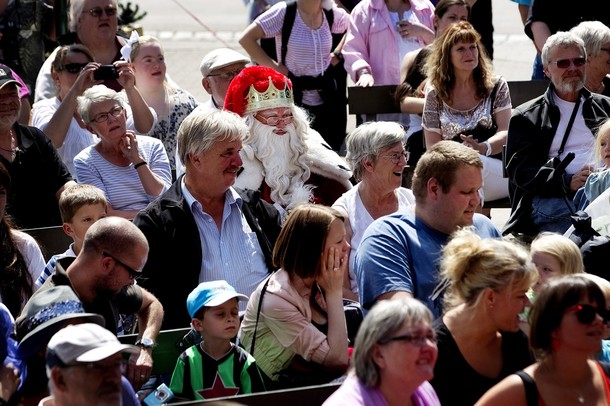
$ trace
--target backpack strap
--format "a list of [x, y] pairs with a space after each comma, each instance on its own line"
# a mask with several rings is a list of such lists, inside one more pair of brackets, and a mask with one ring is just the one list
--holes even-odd
[[520, 377], [523, 382], [526, 396], [526, 404], [529, 406], [538, 406], [538, 401], [539, 395], [536, 383], [530, 375], [525, 372], [526, 371], [521, 370], [516, 372], [516, 375]]

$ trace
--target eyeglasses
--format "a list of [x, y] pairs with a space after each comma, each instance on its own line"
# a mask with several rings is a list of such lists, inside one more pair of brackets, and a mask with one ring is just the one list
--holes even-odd
[[600, 48], [600, 51], [604, 51], [605, 52], [610, 53], [610, 48]]
[[586, 58], [582, 57], [577, 57], [579, 58], [566, 59], [562, 59], [552, 62], [550, 62], [556, 64], [558, 68], [563, 69], [567, 69], [573, 64], [576, 68], [584, 66], [586, 62]]
[[93, 122], [100, 123], [104, 122], [108, 120], [109, 116], [118, 117], [122, 114], [124, 110], [122, 106], [115, 106], [115, 107], [110, 110], [110, 111], [98, 114], [95, 118], [92, 119]]
[[595, 320], [597, 315], [598, 315], [602, 318], [604, 323], [608, 323], [610, 320], [610, 316], [609, 312], [605, 309], [601, 308], [597, 308], [587, 304], [581, 304], [579, 305], [572, 306], [566, 309], [566, 313], [575, 312], [578, 321], [582, 324], [591, 324]]
[[142, 272], [134, 269], [118, 259], [112, 255], [104, 251], [102, 254], [103, 257], [108, 257], [112, 259], [116, 262], [121, 266], [127, 270], [130, 275], [130, 279], [135, 279], [141, 276]]
[[408, 334], [392, 337], [388, 339], [381, 342], [381, 344], [387, 344], [394, 341], [403, 341], [415, 346], [420, 347], [428, 341], [434, 344], [438, 343], [437, 342], [437, 335], [432, 331], [430, 331], [425, 334]]
[[117, 14], [117, 8], [108, 6], [110, 7], [100, 8], [99, 6], [83, 12], [90, 14], [92, 17], [97, 18], [101, 17], [104, 13], [109, 17]]
[[237, 70], [228, 72], [224, 72], [216, 74], [209, 74], [206, 76], [211, 77], [218, 77], [222, 79], [222, 80], [229, 81], [231, 80], [241, 72], [241, 68], [240, 70]]
[[404, 151], [400, 153], [394, 153], [381, 155], [382, 158], [389, 159], [392, 163], [397, 164], [400, 162], [401, 158], [404, 158], [405, 162], [408, 161], [410, 155], [408, 151]]
[[110, 363], [93, 362], [85, 363], [78, 363], [65, 365], [64, 368], [68, 368], [77, 367], [85, 368], [87, 371], [91, 371], [97, 374], [104, 374], [111, 371], [115, 371], [120, 370], [121, 374], [125, 372], [127, 364], [127, 360], [120, 360]]
[[69, 63], [59, 67], [59, 71], [63, 71], [64, 70], [72, 74], [76, 74], [81, 72], [88, 64], [89, 63]]
[[277, 126], [280, 122], [280, 121], [284, 123], [286, 125], [291, 124], [293, 120], [293, 116], [289, 115], [281, 117], [277, 116], [266, 117], [259, 114], [255, 115], [255, 117], [264, 124], [271, 126]]

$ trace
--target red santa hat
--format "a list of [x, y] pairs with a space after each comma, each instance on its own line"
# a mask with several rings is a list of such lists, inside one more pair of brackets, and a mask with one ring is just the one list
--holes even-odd
[[286, 76], [271, 68], [262, 66], [253, 66], [244, 68], [231, 82], [225, 98], [224, 109], [231, 111], [241, 116], [253, 112], [279, 107], [292, 107], [294, 103], [291, 81]]

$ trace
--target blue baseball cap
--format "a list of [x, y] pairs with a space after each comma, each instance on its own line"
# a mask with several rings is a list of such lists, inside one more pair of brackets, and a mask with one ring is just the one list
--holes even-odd
[[217, 281], [202, 282], [188, 295], [186, 304], [189, 314], [193, 319], [195, 314], [204, 306], [211, 307], [220, 305], [233, 298], [246, 301], [248, 300], [248, 296], [237, 293], [235, 289], [224, 280], [215, 280]]

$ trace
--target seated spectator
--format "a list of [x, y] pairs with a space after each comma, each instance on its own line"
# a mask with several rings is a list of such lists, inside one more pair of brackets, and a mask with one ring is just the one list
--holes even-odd
[[441, 315], [441, 300], [432, 300], [431, 295], [438, 281], [438, 265], [442, 247], [448, 242], [449, 236], [459, 228], [472, 226], [481, 237], [500, 237], [499, 232], [488, 218], [475, 212], [480, 203], [479, 190], [482, 186], [482, 162], [479, 154], [472, 149], [451, 141], [441, 141], [423, 154], [415, 170], [412, 189], [417, 203], [406, 210], [377, 219], [365, 231], [356, 254], [354, 269], [357, 278], [360, 302], [365, 309], [369, 309], [376, 301], [402, 296], [417, 298], [426, 304], [437, 318]]
[[126, 129], [126, 120], [125, 105], [121, 95], [102, 85], [97, 85], [86, 90], [78, 99], [78, 112], [88, 129], [100, 137], [100, 141], [94, 145], [87, 147], [73, 158], [78, 182], [94, 185], [104, 191], [108, 202], [108, 214], [131, 219], [149, 203], [162, 194], [171, 185], [171, 174], [168, 157], [161, 141], [151, 137], [136, 134], [132, 131]]
[[[26, 126], [30, 124], [31, 105], [29, 99], [30, 91], [25, 83], [22, 79], [17, 73], [13, 71], [12, 74], [16, 81], [22, 85], [19, 88], [19, 96], [21, 101], [21, 105], [19, 117], [18, 122], [23, 125]], [[0, 68], [4, 68], [9, 66], [0, 63]]]
[[528, 252], [521, 246], [511, 242], [497, 239], [481, 239], [470, 230], [464, 229], [457, 232], [443, 250], [441, 262], [441, 282], [436, 292], [442, 292], [444, 286], [448, 288], [444, 296], [445, 314], [434, 322], [438, 341], [438, 357], [431, 382], [442, 405], [473, 405], [488, 389], [508, 375], [526, 367], [533, 362], [528, 346], [527, 337], [519, 328], [519, 316], [528, 302], [526, 293], [538, 276], [535, 267], [529, 258]]
[[124, 354], [138, 354], [138, 347], [131, 345], [121, 344], [114, 335], [99, 325], [90, 323], [66, 326], [56, 333], [50, 340], [47, 347], [46, 364], [51, 396], [41, 401], [40, 406], [58, 406], [106, 404], [120, 405], [122, 401], [122, 370], [124, 363], [123, 358]]
[[[232, 187], [242, 163], [239, 153], [248, 130], [244, 122], [235, 114], [220, 110], [212, 110], [205, 112], [192, 114], [183, 121], [178, 132], [178, 148], [181, 162], [185, 163], [185, 173], [163, 194], [135, 217], [134, 222], [142, 231], [148, 240], [150, 252], [143, 271], [147, 277], [139, 282], [157, 297], [163, 305], [166, 316], [163, 321], [163, 329], [187, 327], [191, 319], [184, 305], [188, 295], [201, 281], [225, 280], [240, 292], [250, 295], [273, 268], [271, 254], [280, 226], [280, 216], [276, 209], [261, 199], [257, 192], [243, 192]], [[176, 258], [180, 258], [180, 277], [168, 278], [168, 269], [176, 269]]]
[[[89, 50], [80, 43], [59, 48], [51, 66], [51, 74], [58, 91], [58, 96], [40, 100], [34, 104], [32, 119], [32, 125], [45, 132], [72, 175], [76, 176], [73, 161], [74, 157], [85, 148], [96, 143], [100, 139], [89, 130], [77, 111], [77, 99], [87, 89], [102, 82], [94, 79], [94, 74], [101, 64], [93, 62], [93, 56]], [[119, 77], [118, 82], [125, 86], [125, 92], [130, 106], [127, 111], [127, 127], [140, 133], [146, 133], [152, 128], [154, 121], [154, 116], [135, 86], [135, 79], [132, 71], [126, 63], [117, 64]]]
[[596, 199], [610, 187], [610, 119], [606, 119], [597, 131], [597, 136], [594, 143], [595, 159], [595, 163], [594, 168], [598, 169], [594, 172], [590, 173], [584, 185], [576, 193], [574, 197], [575, 205], [581, 210], [585, 208]]
[[506, 140], [511, 111], [510, 93], [505, 79], [492, 75], [492, 66], [481, 42], [481, 37], [468, 22], [460, 22], [450, 26], [432, 46], [432, 51], [426, 62], [426, 69], [428, 73], [428, 84], [423, 115], [423, 124], [426, 147], [429, 148], [440, 140], [453, 140], [473, 149], [480, 154], [483, 165], [483, 199], [489, 201], [508, 197], [508, 180], [504, 178], [501, 152]]
[[25, 364], [17, 351], [17, 343], [14, 337], [15, 322], [13, 317], [8, 309], [4, 304], [0, 303], [0, 404], [16, 404], [14, 395], [20, 387], [21, 388], [26, 375]]
[[432, 326], [433, 317], [429, 309], [418, 300], [410, 298], [398, 298], [400, 299], [379, 302], [369, 311], [360, 328], [351, 358], [351, 366], [348, 376], [341, 386], [324, 402], [322, 406], [359, 406], [403, 404], [408, 398], [412, 405], [425, 406], [440, 406], [439, 399], [428, 381], [432, 378], [437, 355], [436, 336]]
[[589, 91], [607, 96], [610, 96], [610, 68], [610, 28], [599, 21], [583, 21], [569, 31], [582, 39], [584, 43], [587, 57], [587, 63], [585, 66], [585, 86]]
[[200, 65], [200, 69], [202, 76], [202, 86], [210, 96], [209, 102], [198, 105], [197, 111], [204, 109], [222, 109], [223, 107], [228, 88], [233, 78], [251, 62], [249, 58], [236, 51], [229, 48], [219, 48], [211, 51], [203, 57]]
[[[571, 199], [576, 191], [585, 184], [593, 165], [592, 154], [595, 140], [594, 133], [610, 114], [610, 99], [600, 95], [590, 93], [584, 86], [585, 77], [586, 53], [583, 41], [572, 33], [560, 32], [549, 37], [542, 50], [542, 59], [545, 71], [551, 82], [546, 93], [516, 108], [510, 120], [506, 151], [507, 171], [510, 181], [511, 214], [503, 230], [504, 234], [521, 234], [529, 239], [542, 231], [564, 232], [571, 226], [570, 211], [564, 198]], [[571, 151], [576, 156], [567, 166], [564, 173], [556, 173], [548, 164], [550, 159], [563, 161]]]
[[18, 90], [20, 83], [13, 77], [11, 69], [6, 68], [0, 68], [0, 102], [4, 106], [0, 126], [0, 160], [9, 172], [12, 183], [11, 192], [8, 196], [7, 213], [11, 215], [17, 226], [23, 228], [42, 227], [60, 225], [61, 221], [58, 206], [59, 196], [64, 188], [74, 183], [70, 174], [50, 141], [43, 132], [33, 127], [20, 125], [17, 121], [19, 117], [20, 105]]
[[377, 218], [400, 210], [404, 210], [416, 201], [412, 192], [408, 189], [401, 187], [403, 171], [407, 163], [408, 155], [404, 149], [404, 130], [401, 125], [393, 122], [369, 122], [360, 125], [347, 136], [346, 141], [347, 154], [346, 159], [353, 172], [358, 184], [335, 201], [332, 207], [341, 212], [345, 219], [346, 238], [351, 247], [350, 252], [348, 270], [344, 284], [344, 297], [358, 301], [358, 287], [354, 270], [354, 263], [355, 255], [365, 230]]
[[5, 166], [0, 161], [0, 234], [2, 243], [0, 245], [0, 302], [6, 306], [14, 318], [18, 316], [25, 304], [37, 288], [34, 283], [44, 265], [44, 258], [40, 248], [35, 239], [28, 234], [15, 228], [10, 217], [6, 212], [7, 197], [11, 190], [11, 178]]
[[537, 362], [516, 373], [509, 376], [493, 387], [475, 404], [479, 406], [508, 406], [532, 404], [558, 405], [575, 404], [607, 404], [610, 394], [608, 389], [610, 381], [606, 367], [591, 358], [600, 350], [608, 316], [604, 295], [595, 282], [581, 275], [568, 275], [551, 280], [540, 291], [531, 313], [531, 325], [530, 344], [536, 356]]
[[183, 120], [197, 107], [198, 103], [191, 94], [174, 84], [170, 84], [166, 79], [166, 67], [163, 47], [156, 38], [149, 36], [139, 37], [134, 29], [128, 42], [121, 50], [133, 67], [137, 86], [147, 104], [155, 110], [158, 120], [153, 128], [147, 135], [161, 140], [169, 157], [171, 169], [175, 180], [176, 163], [175, 165], [177, 137], [178, 128]]
[[246, 351], [232, 342], [238, 332], [240, 323], [238, 302], [242, 300], [248, 302], [248, 297], [238, 293], [225, 280], [201, 282], [189, 295], [186, 303], [191, 320], [191, 325], [201, 336], [202, 340], [200, 344], [193, 345], [181, 354], [172, 375], [170, 386], [175, 396], [193, 400], [202, 400], [234, 395], [265, 391], [265, 387], [254, 358]]
[[295, 371], [291, 366], [298, 365], [297, 359], [309, 362], [309, 379], [317, 378], [316, 383], [328, 382], [344, 372], [348, 362], [348, 341], [342, 296], [343, 275], [347, 268], [349, 248], [342, 216], [339, 212], [326, 206], [304, 204], [291, 211], [281, 231], [273, 252], [274, 265], [281, 268], [275, 272], [251, 294], [239, 334], [240, 343], [257, 359], [258, 366], [269, 380], [267, 388], [277, 388], [288, 384], [281, 380], [281, 374]]

